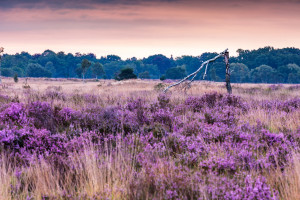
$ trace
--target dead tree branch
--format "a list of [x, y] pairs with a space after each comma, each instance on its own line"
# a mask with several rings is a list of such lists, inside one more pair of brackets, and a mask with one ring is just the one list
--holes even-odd
[[192, 80], [188, 83], [190, 84], [193, 81], [196, 76], [205, 65], [206, 65], [206, 69], [203, 77], [205, 78], [207, 69], [209, 63], [214, 61], [219, 58], [225, 55], [226, 52], [228, 52], [228, 49], [225, 50], [213, 58], [206, 61], [202, 63], [200, 67], [194, 72], [190, 74], [181, 80], [167, 87], [164, 91], [164, 93], [168, 91], [170, 88], [180, 84], [188, 79], [193, 76]]

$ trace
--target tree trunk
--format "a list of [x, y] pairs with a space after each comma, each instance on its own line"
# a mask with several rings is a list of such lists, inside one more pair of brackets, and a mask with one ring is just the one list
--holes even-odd
[[226, 87], [228, 94], [232, 94], [232, 88], [230, 82], [230, 72], [229, 57], [229, 53], [227, 50], [224, 54], [224, 56], [226, 67]]

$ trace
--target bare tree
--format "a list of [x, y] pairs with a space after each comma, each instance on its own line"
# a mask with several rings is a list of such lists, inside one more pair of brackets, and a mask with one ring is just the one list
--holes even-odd
[[227, 50], [224, 54], [224, 59], [226, 66], [226, 76], [225, 80], [226, 82], [226, 88], [228, 93], [231, 94], [232, 92], [232, 88], [230, 82], [230, 73], [229, 58], [229, 53]]
[[164, 92], [167, 92], [170, 88], [180, 84], [192, 77], [193, 78], [189, 81], [188, 86], [192, 83], [197, 75], [204, 66], [205, 66], [205, 71], [203, 76], [203, 80], [206, 77], [208, 65], [211, 61], [212, 62], [221, 57], [224, 56], [224, 60], [226, 65], [226, 85], [227, 91], [230, 95], [232, 93], [232, 89], [230, 83], [230, 77], [229, 60], [229, 55], [228, 48], [213, 58], [206, 61], [202, 63], [200, 67], [194, 72], [190, 74], [181, 80], [165, 88]]
[[0, 47], [0, 85], [2, 83], [1, 74], [1, 55], [4, 51], [4, 48], [2, 47]]

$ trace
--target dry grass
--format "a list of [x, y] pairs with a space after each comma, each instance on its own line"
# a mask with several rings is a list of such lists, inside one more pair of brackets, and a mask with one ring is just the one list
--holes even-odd
[[268, 181], [271, 186], [279, 191], [279, 195], [281, 199], [290, 200], [299, 200], [300, 198], [300, 154], [298, 153], [294, 153], [292, 159], [292, 161], [289, 167], [287, 167], [283, 172], [279, 169], [275, 170], [271, 173], [266, 173], [265, 176], [268, 180]]
[[[45, 160], [41, 159], [22, 171], [24, 171], [21, 175], [17, 174], [17, 167], [2, 154], [0, 162], [0, 200], [17, 199], [25, 199], [30, 196], [41, 200], [43, 195], [50, 197], [69, 195], [66, 199], [79, 198], [91, 198], [96, 195], [101, 198], [120, 199], [130, 199], [139, 197], [141, 199], [153, 198], [150, 194], [150, 178], [145, 171], [141, 171], [138, 178], [135, 173], [134, 151], [120, 142], [116, 151], [112, 154], [109, 145], [101, 149], [90, 144], [87, 145], [84, 152], [70, 155], [74, 168], [68, 169], [63, 173]], [[94, 94], [98, 96], [99, 104], [104, 106], [109, 104], [124, 103], [130, 98], [141, 97], [148, 101], [155, 101], [160, 92], [154, 89], [156, 85], [163, 82], [159, 81], [130, 80], [119, 82], [113, 80], [89, 81], [85, 83], [76, 80], [58, 79], [36, 79], [30, 78], [28, 82], [30, 89], [23, 88], [25, 79], [20, 78], [18, 83], [14, 83], [12, 78], [3, 78], [4, 86], [0, 88], [0, 93], [11, 97], [18, 96], [20, 101], [25, 101], [27, 93], [38, 96], [49, 88], [57, 88], [67, 94]], [[294, 153], [293, 162], [284, 172], [275, 169], [273, 174], [266, 174], [269, 184], [278, 190], [282, 199], [289, 199], [293, 200], [300, 199], [300, 153]], [[249, 112], [240, 117], [241, 121], [254, 124], [259, 120], [274, 132], [282, 131], [286, 129], [297, 130], [300, 123], [300, 112], [286, 113], [275, 111], [270, 112], [262, 109], [251, 109]], [[277, 99], [284, 100], [299, 97], [299, 90], [288, 90], [289, 85], [285, 85], [280, 89], [273, 91], [269, 89], [269, 85], [263, 84], [233, 84], [233, 94], [240, 96], [249, 102], [254, 101]], [[214, 91], [226, 94], [224, 83], [201, 82], [195, 81], [189, 90], [185, 92], [176, 88], [171, 89], [171, 101], [180, 102], [190, 95], [197, 96]], [[156, 172], [172, 180], [177, 172], [174, 167], [159, 163]], [[84, 101], [77, 105], [73, 102], [57, 101], [53, 104], [76, 107], [84, 106]], [[13, 187], [22, 187], [21, 192], [12, 195]], [[202, 191], [200, 184], [192, 183], [186, 189], [195, 187]], [[159, 192], [155, 197], [161, 199], [163, 198]]]
[[300, 113], [298, 112], [287, 113], [282, 111], [275, 110], [273, 111], [269, 111], [261, 109], [251, 109], [251, 110], [240, 118], [241, 122], [249, 122], [250, 125], [254, 125], [259, 121], [265, 125], [271, 132], [280, 132], [288, 130], [292, 130], [295, 131], [299, 128], [300, 120]]
[[77, 153], [70, 155], [72, 168], [58, 168], [51, 163], [42, 159], [37, 160], [28, 167], [22, 169], [22, 174], [18, 174], [17, 166], [4, 159], [7, 156], [2, 156], [0, 168], [0, 200], [19, 199], [25, 199], [30, 197], [36, 200], [43, 199], [43, 197], [50, 199], [55, 199], [59, 197], [67, 199], [90, 199], [94, 197], [97, 199], [129, 199], [130, 184], [134, 181], [134, 163], [133, 152], [124, 146], [120, 143], [115, 152], [111, 151], [109, 143], [105, 148], [96, 147], [89, 143], [83, 152]]
[[[20, 95], [30, 90], [38, 92], [43, 92], [50, 87], [60, 87], [63, 92], [68, 94], [77, 93], [86, 93], [99, 95], [102, 97], [107, 97], [108, 95], [112, 97], [119, 97], [121, 96], [125, 98], [131, 97], [140, 94], [146, 95], [149, 100], [156, 98], [158, 91], [154, 90], [155, 85], [162, 83], [167, 86], [168, 84], [158, 80], [139, 80], [141, 79], [133, 80], [120, 81], [110, 80], [98, 80], [100, 81], [89, 80], [85, 83], [78, 79], [55, 79], [33, 78], [29, 78], [27, 83], [30, 85], [30, 89], [24, 89], [23, 87], [25, 82], [25, 78], [19, 78], [19, 83], [14, 83], [12, 78], [3, 78], [4, 87], [0, 87], [1, 94], [8, 94], [9, 96]], [[291, 90], [287, 89], [292, 85], [286, 84], [277, 90], [270, 90], [269, 84], [250, 84], [246, 83], [244, 84], [232, 84], [233, 90], [233, 94], [235, 94], [252, 101], [276, 99], [282, 100], [288, 98], [299, 97], [299, 90]], [[175, 87], [170, 90], [173, 98], [184, 98], [190, 95], [197, 96], [214, 91], [215, 92], [226, 93], [226, 89], [224, 83], [220, 82], [194, 81], [190, 89], [184, 92], [180, 87]]]

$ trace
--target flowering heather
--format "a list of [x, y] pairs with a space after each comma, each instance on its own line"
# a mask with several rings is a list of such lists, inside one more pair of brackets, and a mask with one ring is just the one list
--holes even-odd
[[[300, 97], [284, 100], [262, 100], [250, 101], [236, 95], [229, 95], [216, 92], [206, 93], [200, 96], [189, 96], [180, 101], [174, 101], [171, 95], [159, 94], [156, 100], [151, 101], [141, 97], [129, 97], [124, 104], [120, 103], [103, 106], [106, 100], [94, 94], [64, 94], [58, 87], [33, 98], [29, 97], [22, 102], [14, 102], [8, 97], [0, 96], [0, 164], [1, 168], [0, 179], [3, 183], [0, 189], [0, 195], [12, 199], [150, 199], [282, 199], [284, 190], [269, 177], [273, 172], [287, 173], [293, 163], [293, 156], [300, 151], [300, 125], [297, 130], [287, 129], [275, 133], [259, 120], [253, 125], [241, 118], [253, 109], [294, 113], [300, 112]], [[86, 105], [80, 107], [64, 106], [68, 100], [78, 105]], [[36, 180], [43, 180], [42, 188]], [[4, 174], [10, 178], [4, 179]]]
[[260, 107], [264, 108], [262, 109], [272, 110], [274, 109], [283, 111], [288, 112], [290, 112], [299, 111], [300, 105], [300, 98], [295, 98], [293, 99], [292, 99], [284, 101], [272, 100], [268, 100], [262, 101]]

